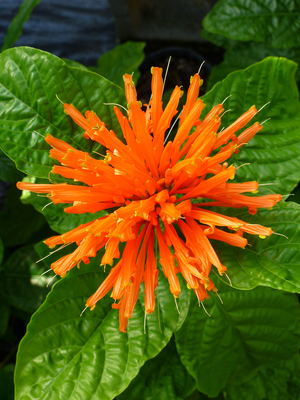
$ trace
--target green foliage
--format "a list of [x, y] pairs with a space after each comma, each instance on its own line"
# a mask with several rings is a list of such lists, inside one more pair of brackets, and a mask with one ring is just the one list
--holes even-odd
[[102, 400], [112, 399], [124, 389], [136, 375], [146, 360], [155, 356], [165, 347], [174, 331], [179, 329], [186, 316], [189, 304], [189, 291], [183, 287], [179, 300], [180, 316], [177, 312], [173, 297], [169, 292], [167, 280], [161, 276], [157, 293], [157, 305], [154, 314], [148, 315], [144, 334], [144, 311], [142, 305], [143, 297], [141, 292], [141, 300], [136, 306], [126, 334], [118, 332], [118, 311], [110, 309], [112, 301], [108, 296], [101, 300], [94, 311], [87, 310], [80, 318], [86, 300], [97, 288], [107, 275], [99, 267], [101, 253], [88, 266], [84, 266], [79, 270], [71, 270], [67, 277], [56, 284], [44, 303], [31, 319], [27, 333], [21, 343], [18, 355], [16, 371], [16, 399], [57, 399], [58, 393], [62, 399], [71, 399], [77, 396], [83, 400], [98, 396]]
[[107, 79], [114, 83], [123, 88], [124, 83], [123, 76], [125, 73], [129, 74], [133, 74], [133, 79], [136, 84], [140, 75], [138, 68], [142, 62], [144, 58], [143, 50], [145, 46], [145, 42], [133, 42], [129, 41], [116, 47], [112, 50], [102, 55], [98, 60], [98, 68], [96, 71]]
[[50, 290], [47, 284], [51, 284], [50, 279], [52, 278], [47, 275], [40, 276], [47, 270], [43, 262], [37, 264], [38, 256], [32, 245], [18, 248], [6, 261], [1, 268], [1, 274], [0, 291], [8, 304], [26, 312], [35, 312], [45, 299]]
[[230, 39], [246, 41], [253, 40], [266, 43], [271, 46], [279, 48], [286, 48], [298, 45], [300, 44], [300, 4], [299, 0], [292, 1], [288, 2], [284, 0], [272, 0], [267, 2], [263, 0], [252, 0], [251, 2], [244, 0], [220, 0], [206, 17], [203, 21], [204, 28], [216, 34], [222, 35]]
[[232, 157], [232, 161], [236, 167], [247, 163], [251, 165], [245, 165], [236, 172], [236, 180], [241, 181], [251, 181], [256, 180], [260, 183], [276, 183], [272, 189], [278, 193], [286, 194], [292, 191], [300, 179], [300, 131], [299, 127], [300, 113], [299, 93], [294, 78], [296, 64], [286, 59], [269, 57], [263, 61], [253, 65], [242, 71], [237, 71], [231, 74], [223, 81], [215, 85], [213, 89], [201, 98], [206, 105], [205, 113], [214, 105], [222, 102], [227, 96], [232, 95], [225, 103], [225, 108], [231, 110], [222, 117], [222, 126], [228, 126], [242, 114], [255, 104], [258, 109], [270, 101], [270, 104], [263, 108], [253, 120], [264, 121], [268, 118], [272, 118], [264, 124], [264, 129], [253, 138], [248, 145], [241, 148], [240, 152]]
[[12, 182], [16, 182], [22, 179], [24, 175], [23, 174], [22, 172], [17, 170], [13, 161], [8, 157], [5, 154], [1, 149], [0, 151], [0, 180], [5, 181]]
[[[250, 245], [243, 249], [236, 249], [222, 242], [214, 242], [214, 247], [219, 255], [221, 262], [228, 267], [228, 274], [233, 286], [238, 289], [251, 289], [257, 286], [268, 286], [276, 289], [288, 291], [294, 293], [300, 293], [300, 272], [299, 267], [300, 233], [298, 229], [300, 222], [300, 205], [290, 202], [277, 205], [272, 211], [263, 209], [258, 212], [257, 215], [251, 216], [245, 211], [234, 212], [237, 217], [252, 224], [258, 224], [269, 227], [276, 233], [264, 239], [248, 235]], [[226, 283], [228, 283], [227, 277], [219, 277]]]
[[[8, 191], [7, 196], [3, 210], [0, 211], [0, 236], [2, 239], [5, 246], [10, 247], [27, 244], [27, 243], [37, 241], [44, 230], [46, 221], [44, 217], [39, 213], [30, 205], [23, 205], [20, 201], [20, 191], [13, 185]], [[45, 230], [45, 235], [48, 235], [51, 231], [48, 229]]]
[[127, 389], [118, 397], [118, 400], [138, 400], [142, 399], [153, 400], [179, 400], [188, 397], [195, 389], [195, 381], [182, 364], [176, 349], [174, 340], [171, 340], [168, 345], [164, 348], [158, 356], [146, 362], [135, 379], [131, 383]]
[[[237, 42], [233, 45], [229, 47], [225, 53], [223, 62], [218, 65], [214, 66], [208, 80], [207, 87], [209, 90], [218, 82], [226, 78], [227, 75], [237, 70], [241, 70], [270, 56], [283, 57], [287, 58], [299, 64], [300, 60], [300, 47], [294, 47], [286, 49], [278, 49], [268, 46], [264, 43], [260, 43], [252, 41], [250, 42]], [[300, 71], [297, 69], [295, 76], [297, 83], [300, 79]], [[211, 35], [207, 36], [211, 41]]]
[[50, 134], [69, 143], [80, 150], [91, 152], [99, 150], [100, 144], [84, 139], [82, 135], [83, 131], [63, 111], [63, 107], [57, 97], [64, 102], [71, 103], [83, 113], [87, 110], [96, 110], [108, 127], [118, 135], [121, 131], [112, 107], [102, 104], [114, 102], [121, 104], [125, 102], [123, 91], [118, 87], [97, 74], [68, 66], [61, 60], [53, 55], [42, 51], [25, 47], [10, 49], [0, 55], [0, 101], [2, 105], [0, 113], [0, 137], [2, 150], [15, 161], [17, 168], [30, 175], [47, 178], [54, 162], [49, 157], [49, 147], [42, 137]]
[[[238, 291], [224, 284], [217, 282], [223, 305], [216, 294], [212, 294], [210, 299], [204, 302], [209, 316], [199, 307], [196, 298], [192, 296], [189, 313], [181, 329], [175, 334], [177, 347], [181, 360], [191, 375], [196, 379], [199, 390], [211, 397], [216, 396], [222, 390], [228, 390], [233, 391], [232, 385], [238, 386], [242, 385], [241, 392], [247, 387], [249, 379], [259, 379], [266, 393], [269, 382], [262, 379], [263, 375], [268, 373], [268, 369], [272, 370], [270, 380], [275, 384], [280, 369], [285, 368], [288, 376], [299, 375], [300, 360], [298, 355], [299, 343], [299, 304], [296, 296], [268, 288], [259, 288], [249, 291]], [[286, 383], [280, 388], [284, 393], [281, 398], [287, 398], [288, 387]], [[230, 397], [236, 399], [240, 397]]]
[[41, 0], [23, 0], [23, 1], [19, 9], [18, 13], [9, 26], [5, 40], [1, 50], [2, 51], [14, 46], [15, 42], [17, 41], [19, 37], [22, 33], [24, 23], [29, 19], [32, 12], [35, 7], [39, 4]]

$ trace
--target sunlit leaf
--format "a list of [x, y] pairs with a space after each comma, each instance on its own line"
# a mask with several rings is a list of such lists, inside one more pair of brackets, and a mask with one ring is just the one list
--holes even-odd
[[259, 288], [249, 291], [240, 291], [219, 282], [217, 284], [223, 305], [216, 295], [212, 294], [210, 299], [204, 302], [209, 316], [198, 305], [196, 299], [192, 295], [189, 313], [181, 329], [175, 334], [177, 347], [183, 363], [191, 375], [195, 377], [199, 390], [211, 397], [217, 396], [219, 392], [229, 385], [242, 385], [254, 376], [257, 370], [262, 367], [276, 368], [279, 359], [287, 362], [298, 355], [299, 343], [299, 303], [295, 295], [277, 291], [269, 288]]
[[129, 74], [133, 74], [133, 79], [136, 84], [140, 75], [138, 68], [142, 62], [144, 58], [144, 54], [143, 50], [145, 46], [145, 42], [133, 42], [129, 41], [116, 47], [112, 50], [102, 55], [98, 60], [98, 68], [97, 72], [104, 77], [109, 80], [113, 82], [121, 87], [124, 85], [123, 76], [125, 73]]
[[[222, 263], [227, 266], [230, 279], [234, 287], [240, 289], [251, 289], [257, 286], [268, 286], [277, 289], [293, 292], [300, 292], [300, 273], [299, 262], [300, 240], [300, 205], [290, 202], [277, 205], [273, 210], [261, 210], [255, 216], [251, 216], [245, 211], [240, 211], [234, 214], [239, 218], [253, 224], [259, 224], [265, 226], [270, 227], [275, 233], [265, 239], [261, 239], [257, 236], [248, 235], [250, 245], [243, 249], [238, 249], [220, 242], [214, 242], [214, 246], [219, 256]], [[219, 278], [228, 283], [227, 278], [223, 276]]]
[[[112, 399], [128, 386], [146, 360], [153, 357], [165, 347], [174, 331], [180, 327], [185, 318], [189, 303], [189, 292], [182, 282], [182, 292], [179, 299], [180, 316], [176, 309], [173, 296], [170, 292], [168, 282], [160, 273], [156, 308], [155, 312], [147, 317], [144, 334], [144, 310], [140, 301], [138, 302], [128, 326], [128, 333], [119, 333], [118, 310], [110, 310], [112, 301], [108, 295], [98, 303], [95, 311], [86, 310], [82, 317], [79, 317], [87, 299], [96, 289], [106, 276], [99, 266], [101, 253], [97, 258], [92, 260], [90, 265], [84, 266], [79, 270], [73, 270], [54, 286], [46, 301], [34, 315], [28, 327], [27, 333], [21, 343], [18, 355], [16, 374], [16, 400], [57, 399], [59, 395], [63, 400], [78, 398], [85, 400], [96, 398], [103, 400]], [[141, 302], [143, 297], [141, 292]]]
[[135, 379], [131, 383], [127, 389], [118, 397], [118, 400], [138, 400], [142, 399], [153, 400], [177, 400], [188, 397], [195, 389], [196, 386], [195, 381], [187, 371], [181, 362], [173, 340], [171, 340], [168, 345], [164, 348], [158, 356], [146, 362]]
[[231, 39], [244, 41], [253, 40], [266, 43], [274, 47], [281, 48], [285, 48], [300, 45], [300, 14], [299, 10], [300, 4], [299, 0], [292, 1], [288, 2], [284, 0], [274, 0], [267, 2], [263, 0], [252, 0], [251, 2], [244, 0], [219, 0], [210, 13], [204, 18], [203, 23], [204, 28], [212, 32], [226, 37]]
[[234, 155], [231, 159], [235, 166], [246, 164], [236, 172], [236, 179], [243, 182], [256, 180], [260, 183], [276, 183], [274, 189], [278, 193], [286, 194], [292, 191], [300, 179], [300, 130], [299, 126], [300, 116], [300, 110], [299, 95], [294, 76], [297, 66], [294, 62], [281, 58], [270, 57], [259, 63], [255, 64], [244, 70], [232, 73], [224, 80], [215, 85], [213, 89], [201, 98], [207, 106], [204, 111], [209, 110], [214, 105], [222, 102], [227, 96], [231, 95], [224, 104], [225, 109], [231, 109], [222, 117], [222, 126], [227, 126], [234, 122], [238, 117], [249, 109], [254, 103], [258, 109], [271, 102], [259, 112], [251, 124], [256, 120], [262, 122], [270, 118], [264, 125], [264, 129], [257, 134], [247, 145], [242, 147], [239, 153]]
[[121, 104], [125, 103], [124, 91], [97, 74], [77, 68], [70, 67], [60, 59], [51, 54], [38, 50], [26, 47], [5, 50], [0, 56], [0, 132], [1, 148], [16, 164], [19, 170], [31, 175], [47, 179], [54, 161], [49, 158], [50, 146], [45, 142], [43, 136], [50, 134], [67, 142], [78, 149], [89, 152], [99, 149], [100, 144], [83, 138], [83, 129], [76, 125], [63, 111], [63, 107], [58, 98], [63, 102], [71, 103], [83, 113], [88, 110], [94, 110], [107, 125], [108, 129], [113, 129], [117, 135], [121, 132], [120, 127], [114, 114], [112, 106], [102, 104], [114, 102]]

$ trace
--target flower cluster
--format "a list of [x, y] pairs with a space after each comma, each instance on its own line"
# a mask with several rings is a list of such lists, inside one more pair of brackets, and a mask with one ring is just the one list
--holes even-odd
[[[200, 117], [204, 104], [198, 97], [201, 82], [199, 74], [193, 75], [187, 94], [187, 99], [179, 119], [177, 132], [172, 140], [167, 141], [166, 136], [177, 110], [182, 91], [176, 86], [166, 107], [162, 106], [163, 82], [161, 69], [154, 67], [152, 71], [152, 95], [149, 105], [142, 106], [137, 100], [136, 91], [131, 75], [124, 75], [125, 91], [128, 107], [125, 116], [116, 106], [114, 110], [123, 132], [124, 140], [119, 139], [114, 132], [109, 130], [93, 111], [87, 111], [84, 116], [72, 105], [64, 104], [65, 111], [84, 131], [84, 137], [100, 143], [107, 149], [104, 160], [97, 160], [85, 152], [79, 151], [63, 141], [47, 134], [46, 141], [51, 147], [50, 156], [60, 162], [62, 166], [55, 165], [51, 172], [84, 183], [80, 185], [18, 183], [18, 188], [38, 193], [47, 193], [54, 204], [64, 203], [71, 204], [64, 210], [68, 213], [94, 213], [100, 210], [109, 210], [107, 215], [63, 234], [46, 239], [45, 243], [51, 248], [61, 244], [76, 243], [77, 249], [52, 264], [53, 271], [62, 277], [72, 268], [82, 261], [86, 264], [101, 248], [105, 248], [101, 264], [114, 265], [114, 259], [119, 259], [96, 292], [87, 300], [86, 305], [93, 309], [98, 301], [112, 289], [113, 307], [119, 309], [120, 331], [125, 332], [139, 295], [140, 284], [144, 281], [145, 291], [145, 313], [153, 313], [155, 306], [155, 289], [158, 284], [158, 270], [154, 245], [157, 241], [160, 263], [170, 286], [171, 293], [177, 298], [181, 290], [177, 274], [181, 273], [189, 288], [193, 290], [200, 301], [206, 299], [209, 291], [217, 291], [209, 275], [213, 264], [221, 275], [228, 270], [220, 261], [209, 239], [224, 241], [230, 245], [244, 248], [248, 242], [243, 233], [258, 235], [263, 238], [272, 234], [271, 229], [258, 225], [252, 225], [236, 218], [224, 216], [210, 210], [211, 206], [233, 207], [238, 208], [245, 206], [254, 214], [259, 207], [271, 207], [281, 200], [281, 195], [269, 195], [257, 197], [244, 196], [246, 192], [257, 192], [258, 182], [226, 183], [234, 178], [236, 168], [225, 161], [263, 128], [258, 122], [236, 135], [258, 112], [254, 105], [231, 125], [218, 133], [221, 122], [222, 104], [216, 104], [201, 122]], [[121, 259], [119, 248], [120, 241], [126, 243]]]

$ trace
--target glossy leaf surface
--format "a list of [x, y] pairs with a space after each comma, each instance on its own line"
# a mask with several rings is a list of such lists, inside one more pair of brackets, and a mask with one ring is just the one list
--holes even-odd
[[285, 48], [300, 45], [300, 4], [299, 0], [292, 1], [278, 0], [267, 1], [261, 0], [254, 0], [250, 1], [244, 0], [220, 0], [206, 17], [203, 21], [204, 28], [214, 33], [222, 35], [231, 39], [247, 41], [252, 40], [264, 42], [274, 47], [281, 48]]
[[[209, 90], [218, 82], [226, 78], [229, 73], [249, 67], [250, 65], [258, 62], [269, 56], [285, 57], [299, 64], [300, 62], [300, 47], [295, 47], [287, 49], [278, 49], [268, 46], [264, 43], [259, 43], [252, 41], [250, 42], [238, 42], [227, 50], [225, 53], [223, 62], [216, 66], [214, 66], [208, 80], [207, 88]], [[296, 81], [300, 81], [300, 72], [298, 67], [295, 75]]]
[[124, 85], [123, 76], [125, 73], [129, 74], [133, 74], [133, 79], [136, 84], [140, 75], [138, 68], [142, 62], [144, 58], [144, 54], [143, 50], [146, 44], [143, 42], [133, 42], [129, 41], [116, 47], [112, 50], [102, 55], [98, 60], [98, 68], [97, 72], [101, 75], [119, 86], [123, 88]]
[[223, 301], [223, 305], [214, 293], [210, 299], [205, 301], [205, 306], [210, 317], [198, 305], [196, 299], [192, 295], [189, 313], [181, 329], [175, 334], [177, 346], [182, 361], [191, 375], [195, 377], [199, 390], [211, 397], [217, 396], [220, 391], [230, 384], [242, 384], [255, 375], [257, 369], [263, 366], [276, 367], [279, 360], [291, 361], [298, 353], [299, 343], [299, 304], [296, 296], [268, 288], [257, 288], [251, 291], [240, 291], [221, 283], [217, 283]]
[[87, 266], [83, 266], [81, 270], [72, 270], [67, 277], [57, 283], [45, 302], [34, 315], [28, 327], [28, 331], [20, 346], [18, 357], [16, 375], [16, 400], [57, 399], [59, 395], [63, 400], [79, 398], [85, 400], [96, 398], [103, 400], [112, 399], [122, 391], [136, 375], [146, 360], [153, 357], [165, 347], [174, 331], [180, 327], [187, 313], [189, 304], [189, 292], [182, 282], [182, 292], [179, 299], [180, 316], [177, 311], [166, 280], [160, 272], [156, 309], [153, 314], [147, 316], [146, 335], [144, 331], [144, 309], [139, 301], [136, 306], [132, 317], [129, 322], [127, 334], [118, 332], [118, 310], [111, 310], [111, 299], [106, 297], [100, 301], [94, 311], [86, 310], [81, 318], [80, 315], [86, 300], [97, 288], [107, 275], [100, 271], [100, 255]]
[[226, 113], [222, 119], [222, 126], [228, 126], [253, 105], [259, 109], [269, 102], [253, 119], [250, 124], [256, 121], [262, 122], [270, 118], [264, 125], [264, 129], [257, 134], [247, 145], [242, 147], [239, 153], [234, 155], [231, 159], [235, 166], [244, 165], [236, 172], [235, 179], [240, 182], [256, 180], [260, 183], [276, 183], [272, 189], [278, 193], [286, 194], [292, 191], [300, 179], [300, 130], [299, 126], [300, 116], [300, 108], [298, 88], [293, 78], [297, 67], [295, 63], [286, 59], [269, 57], [263, 61], [253, 65], [242, 71], [237, 71], [231, 74], [224, 80], [215, 85], [213, 89], [201, 98], [207, 106], [203, 112], [207, 113], [214, 105], [223, 102], [225, 98], [231, 95], [224, 104], [225, 109], [232, 110]]
[[[238, 249], [220, 242], [215, 241], [213, 245], [219, 255], [221, 262], [227, 266], [230, 279], [234, 287], [240, 289], [251, 289], [257, 286], [268, 286], [277, 289], [293, 292], [300, 292], [300, 273], [299, 262], [300, 240], [300, 205], [291, 202], [287, 203], [281, 203], [272, 210], [261, 210], [255, 216], [251, 216], [246, 212], [241, 211], [233, 213], [239, 218], [253, 224], [259, 224], [269, 227], [279, 235], [273, 234], [265, 239], [248, 235], [250, 245], [243, 249]], [[227, 277], [220, 277], [224, 282], [228, 283]]]
[[83, 129], [77, 126], [63, 111], [63, 107], [57, 97], [64, 102], [71, 103], [83, 113], [88, 110], [94, 110], [107, 125], [108, 129], [113, 129], [116, 134], [120, 134], [120, 127], [114, 114], [112, 106], [102, 104], [114, 102], [121, 104], [125, 102], [123, 90], [97, 74], [77, 68], [70, 67], [59, 58], [42, 51], [26, 47], [22, 47], [7, 50], [0, 55], [0, 134], [1, 148], [8, 156], [14, 160], [18, 168], [26, 174], [48, 179], [49, 172], [54, 161], [49, 158], [50, 147], [44, 140], [43, 136], [50, 133], [57, 138], [64, 140], [76, 148], [89, 152], [99, 149], [99, 144], [83, 138]]
[[187, 397], [194, 391], [196, 386], [195, 381], [188, 373], [181, 361], [177, 352], [174, 340], [171, 340], [168, 345], [164, 348], [158, 356], [146, 362], [135, 379], [131, 383], [127, 389], [118, 397], [118, 400], [138, 400], [142, 399], [153, 400], [179, 400]]

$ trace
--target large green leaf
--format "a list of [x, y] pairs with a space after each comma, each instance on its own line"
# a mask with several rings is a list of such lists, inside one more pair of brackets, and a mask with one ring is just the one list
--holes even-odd
[[250, 1], [244, 0], [219, 0], [212, 10], [203, 21], [204, 28], [214, 33], [222, 35], [231, 39], [247, 41], [252, 40], [264, 42], [274, 47], [281, 48], [285, 48], [300, 45], [300, 4], [299, 0], [292, 1], [280, 0], [273, 0], [267, 2], [263, 0], [254, 0]]
[[181, 280], [182, 290], [179, 300], [180, 316], [176, 309], [173, 296], [170, 292], [168, 282], [160, 272], [156, 311], [146, 318], [146, 333], [144, 333], [144, 312], [141, 295], [128, 326], [127, 333], [118, 333], [118, 310], [110, 310], [112, 301], [108, 295], [98, 303], [96, 309], [92, 312], [88, 310], [80, 317], [86, 300], [97, 288], [106, 276], [99, 266], [101, 253], [97, 258], [92, 260], [90, 265], [72, 271], [54, 286], [46, 301], [34, 315], [28, 327], [27, 333], [20, 345], [17, 361], [15, 380], [16, 386], [16, 400], [53, 399], [59, 398], [62, 400], [79, 398], [83, 400], [100, 398], [104, 400], [112, 399], [128, 386], [146, 360], [153, 357], [165, 347], [174, 331], [180, 327], [186, 316], [188, 310], [190, 293]]
[[216, 295], [212, 294], [210, 299], [204, 302], [210, 317], [198, 306], [196, 299], [192, 297], [188, 316], [180, 330], [175, 334], [177, 347], [182, 361], [190, 373], [197, 381], [198, 389], [211, 397], [215, 396], [229, 385], [240, 385], [254, 377], [257, 369], [264, 366], [272, 368], [277, 366], [278, 360], [291, 360], [298, 354], [299, 342], [299, 303], [295, 295], [277, 291], [269, 288], [259, 288], [249, 291], [240, 291], [224, 284], [219, 284], [219, 292], [223, 301], [223, 305]]
[[[244, 249], [234, 248], [222, 242], [214, 242], [214, 246], [219, 256], [222, 263], [227, 266], [230, 279], [234, 287], [240, 289], [251, 289], [257, 286], [268, 286], [277, 289], [293, 292], [300, 292], [300, 262], [299, 258], [300, 244], [300, 205], [290, 202], [277, 205], [273, 210], [260, 210], [255, 216], [251, 216], [245, 211], [240, 211], [234, 214], [239, 218], [253, 224], [258, 224], [272, 228], [279, 235], [273, 234], [265, 239], [261, 239], [256, 236], [248, 235], [250, 245]], [[225, 276], [220, 277], [224, 282], [229, 283]]]
[[32, 12], [35, 7], [39, 4], [41, 0], [23, 0], [23, 1], [19, 9], [18, 13], [9, 26], [7, 32], [1, 51], [3, 51], [13, 46], [19, 37], [22, 33], [23, 28], [23, 24], [29, 19]]
[[0, 180], [4, 181], [15, 182], [22, 179], [24, 175], [23, 174], [23, 173], [16, 169], [16, 167], [13, 161], [1, 150], [0, 151]]
[[144, 54], [143, 50], [146, 44], [145, 42], [133, 42], [129, 41], [116, 47], [112, 50], [102, 55], [98, 60], [98, 67], [97, 71], [98, 73], [121, 87], [124, 85], [123, 76], [126, 73], [131, 74], [133, 73], [133, 79], [136, 84], [140, 75], [140, 74], [138, 69], [144, 58]]
[[35, 312], [45, 299], [51, 288], [46, 286], [51, 284], [51, 276], [47, 275], [40, 276], [46, 271], [46, 266], [42, 263], [35, 263], [40, 258], [32, 246], [26, 246], [18, 249], [6, 260], [1, 269], [1, 273], [0, 290], [6, 302], [13, 306], [26, 312]]
[[293, 400], [298, 400], [300, 397], [299, 356], [297, 353], [291, 360], [278, 360], [275, 367], [263, 367], [259, 369], [254, 377], [248, 381], [242, 384], [238, 382], [227, 386], [225, 390], [226, 396], [226, 400], [280, 400], [284, 399]]
[[[295, 47], [287, 49], [278, 49], [268, 46], [264, 43], [259, 43], [253, 41], [249, 42], [239, 42], [232, 48], [225, 52], [223, 63], [213, 67], [207, 85], [207, 91], [218, 82], [226, 78], [229, 73], [246, 68], [251, 65], [260, 61], [269, 56], [285, 57], [299, 64], [300, 62], [300, 47]], [[298, 82], [300, 79], [300, 72], [298, 68], [295, 77]]]
[[231, 74], [224, 80], [215, 85], [213, 89], [202, 98], [206, 106], [205, 112], [209, 111], [212, 106], [223, 101], [227, 96], [232, 95], [225, 103], [225, 108], [232, 110], [225, 114], [221, 121], [225, 127], [229, 125], [254, 104], [258, 109], [267, 103], [272, 102], [261, 110], [253, 120], [264, 121], [268, 118], [272, 118], [264, 124], [264, 129], [255, 136], [247, 146], [243, 146], [238, 154], [234, 155], [231, 160], [237, 166], [248, 163], [237, 171], [236, 176], [237, 181], [249, 181], [256, 180], [260, 183], [279, 183], [273, 188], [279, 193], [286, 194], [292, 191], [300, 179], [300, 111], [299, 94], [294, 78], [296, 67], [295, 63], [286, 59], [269, 57], [263, 61], [253, 65], [242, 71], [237, 71]]
[[181, 362], [176, 348], [174, 340], [171, 340], [168, 345], [164, 348], [158, 356], [146, 362], [136, 377], [129, 386], [118, 398], [118, 400], [139, 400], [143, 399], [152, 400], [179, 400], [188, 396], [194, 391], [196, 386], [195, 381], [187, 371]]
[[1, 148], [9, 157], [13, 159], [20, 170], [30, 175], [47, 178], [54, 161], [49, 158], [49, 151], [50, 147], [39, 134], [43, 135], [50, 134], [69, 143], [80, 150], [90, 151], [98, 149], [100, 145], [95, 142], [83, 138], [83, 129], [77, 126], [63, 111], [63, 107], [56, 97], [56, 94], [61, 101], [74, 104], [83, 114], [86, 110], [94, 110], [107, 125], [109, 129], [113, 129], [116, 134], [120, 134], [121, 130], [113, 111], [113, 107], [102, 103], [125, 103], [124, 93], [121, 89], [97, 74], [80, 69], [71, 67], [55, 56], [42, 51], [26, 47], [10, 49], [0, 55], [0, 132]]
[[30, 205], [23, 205], [20, 201], [21, 192], [13, 185], [8, 191], [4, 207], [4, 209], [0, 211], [0, 236], [2, 239], [5, 246], [10, 247], [18, 246], [39, 240], [43, 234], [46, 236], [51, 234], [51, 230], [47, 226], [45, 218]]

